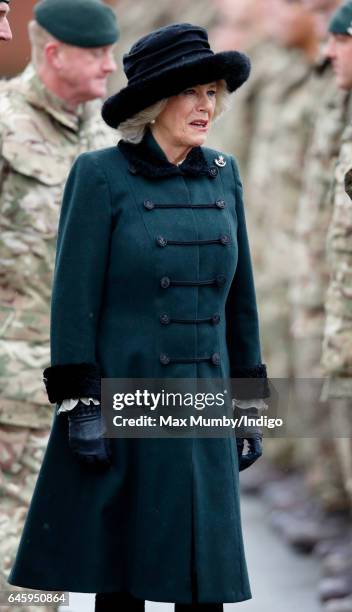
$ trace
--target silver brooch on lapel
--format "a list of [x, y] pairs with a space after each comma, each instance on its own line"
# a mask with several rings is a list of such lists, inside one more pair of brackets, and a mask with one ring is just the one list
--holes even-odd
[[223, 155], [219, 155], [219, 157], [214, 160], [215, 164], [219, 167], [225, 167], [227, 162], [226, 162]]

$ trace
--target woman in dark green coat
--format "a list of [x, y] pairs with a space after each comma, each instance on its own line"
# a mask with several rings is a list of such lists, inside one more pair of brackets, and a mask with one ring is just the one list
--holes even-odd
[[61, 405], [54, 417], [50, 439], [40, 472], [15, 563], [9, 579], [10, 584], [37, 589], [97, 593], [96, 610], [144, 610], [144, 600], [176, 602], [176, 610], [222, 610], [223, 602], [238, 602], [251, 598], [242, 538], [239, 497], [239, 471], [261, 455], [261, 435], [250, 440], [250, 453], [241, 457], [243, 443], [236, 446], [236, 438], [103, 438], [100, 405], [100, 378], [254, 378], [265, 386], [266, 371], [261, 359], [256, 304], [239, 174], [233, 157], [202, 147], [212, 120], [220, 111], [227, 96], [249, 77], [249, 60], [238, 52], [212, 53], [205, 30], [189, 24], [177, 24], [160, 29], [139, 40], [123, 59], [129, 85], [105, 103], [102, 116], [109, 125], [119, 127], [124, 138], [118, 146], [81, 155], [75, 163], [66, 185], [60, 221], [52, 302], [51, 340], [52, 364], [44, 373], [50, 402]]

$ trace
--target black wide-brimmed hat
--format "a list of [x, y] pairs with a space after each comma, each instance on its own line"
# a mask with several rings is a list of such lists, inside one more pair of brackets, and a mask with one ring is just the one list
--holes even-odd
[[236, 51], [228, 51], [215, 54], [210, 48], [207, 32], [204, 28], [186, 23], [168, 25], [152, 32], [138, 40], [123, 58], [124, 71], [128, 79], [128, 85], [117, 93], [106, 100], [103, 106], [102, 117], [109, 126], [116, 128], [123, 122], [139, 112], [164, 98], [179, 94], [186, 88], [224, 79], [229, 92], [233, 92], [247, 80], [250, 72], [250, 62], [248, 56]]

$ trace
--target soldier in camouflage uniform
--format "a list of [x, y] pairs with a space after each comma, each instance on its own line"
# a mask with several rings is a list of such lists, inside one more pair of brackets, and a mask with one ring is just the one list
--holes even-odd
[[[281, 53], [276, 55], [266, 68], [266, 82], [261, 89], [256, 111], [256, 124], [249, 156], [247, 181], [248, 225], [254, 247], [253, 258], [262, 331], [263, 351], [273, 378], [289, 379], [293, 374], [292, 342], [290, 332], [290, 316], [288, 298], [288, 280], [292, 267], [291, 261], [294, 223], [301, 186], [303, 160], [311, 134], [314, 108], [319, 92], [319, 84], [314, 77], [314, 66], [319, 50], [313, 15], [304, 8], [302, 2], [288, 3], [284, 0], [273, 0], [268, 3], [268, 19], [272, 37], [281, 49]], [[266, 455], [282, 467], [292, 467], [294, 445], [289, 439], [266, 440]]]
[[[330, 399], [333, 413], [332, 424], [336, 434], [336, 442], [344, 478], [345, 490], [352, 508], [352, 436], [351, 413], [352, 383], [352, 330], [351, 321], [352, 301], [351, 297], [352, 259], [351, 234], [352, 228], [352, 203], [345, 190], [350, 181], [352, 166], [352, 124], [350, 119], [343, 133], [338, 160], [336, 167], [333, 194], [333, 211], [328, 233], [327, 245], [330, 274], [330, 281], [326, 297], [326, 315], [322, 361], [324, 373], [328, 375], [324, 391], [324, 398]], [[329, 26], [330, 36], [326, 52], [333, 64], [338, 87], [345, 91], [352, 91], [352, 2], [348, 2], [335, 14]]]
[[[249, 159], [247, 192], [249, 229], [255, 248], [253, 257], [261, 322], [263, 349], [273, 378], [289, 379], [293, 376], [292, 359], [292, 346], [289, 328], [288, 279], [291, 269], [292, 231], [301, 184], [301, 170], [305, 152], [310, 136], [312, 121], [312, 101], [316, 94], [312, 76], [317, 49], [313, 17], [298, 3], [289, 4], [280, 0], [269, 3], [272, 17], [272, 36], [283, 51], [273, 61], [266, 86], [262, 89], [257, 112], [257, 124]], [[292, 467], [292, 455], [294, 446], [291, 440], [277, 438], [266, 442], [266, 455], [282, 468]]]
[[[350, 197], [350, 184], [352, 172], [352, 119], [350, 114], [342, 135], [340, 149], [335, 170], [332, 194], [333, 209], [327, 236], [327, 256], [330, 273], [330, 278], [325, 302], [326, 316], [324, 334], [322, 360], [323, 371], [327, 376], [323, 391], [322, 399], [329, 400], [331, 415], [330, 423], [342, 474], [345, 494], [349, 501], [349, 507], [352, 512], [352, 430], [351, 409], [352, 387], [352, 359], [351, 290], [352, 250], [351, 243], [352, 221], [352, 203]], [[351, 93], [352, 87], [352, 2], [348, 1], [334, 15], [329, 26], [330, 34], [326, 53], [332, 62], [337, 86], [343, 91]], [[329, 612], [352, 612], [352, 584], [351, 539], [344, 531], [343, 536], [350, 548], [335, 550], [326, 561], [335, 571], [335, 578], [320, 586], [320, 592], [325, 600], [330, 600], [326, 607]], [[336, 576], [336, 561], [339, 569]]]
[[10, 0], [1, 0], [0, 3], [0, 41], [9, 41], [12, 39], [12, 35], [11, 30], [8, 19], [9, 5]]
[[310, 135], [312, 116], [312, 99], [316, 94], [311, 77], [317, 48], [312, 17], [299, 3], [288, 4], [283, 0], [275, 0], [271, 13], [277, 17], [273, 21], [273, 35], [282, 47], [282, 53], [278, 55], [276, 63], [272, 64], [266, 85], [262, 90], [258, 108], [255, 132], [249, 160], [247, 196], [249, 224], [252, 228], [253, 242], [255, 246], [254, 261], [263, 333], [263, 348], [273, 378], [288, 378], [292, 373], [292, 365], [288, 319], [287, 280], [290, 267], [288, 263], [291, 251], [290, 245], [293, 225], [301, 184], [301, 171], [304, 154]]
[[[316, 109], [314, 131], [305, 159], [302, 183], [302, 191], [299, 201], [295, 229], [295, 266], [290, 280], [291, 330], [294, 342], [294, 372], [297, 379], [322, 377], [320, 363], [325, 314], [324, 304], [329, 275], [325, 255], [326, 236], [332, 212], [331, 185], [334, 168], [339, 150], [341, 137], [349, 112], [349, 96], [347, 92], [337, 90], [331, 65], [323, 55], [316, 76], [322, 83], [320, 102]], [[303, 437], [297, 446], [296, 464], [306, 470], [306, 480], [313, 493], [317, 495], [323, 507], [328, 511], [342, 510], [346, 508], [346, 497], [343, 487], [334, 442], [324, 437], [323, 428], [329, 420], [329, 412], [322, 414], [322, 406], [318, 405], [313, 386], [298, 383], [297, 388], [297, 409], [304, 411], [306, 420], [308, 411], [311, 426], [315, 431], [315, 437]], [[308, 5], [316, 11], [323, 45], [326, 41], [328, 24], [332, 14], [340, 4], [340, 0], [305, 0]]]
[[[35, 8], [36, 19], [30, 25], [33, 61], [20, 76], [2, 84], [0, 94], [0, 398], [0, 589], [14, 560], [14, 554], [47, 442], [52, 419], [52, 409], [48, 403], [42, 381], [42, 371], [50, 362], [49, 335], [49, 312], [59, 210], [64, 183], [72, 163], [79, 154], [87, 150], [113, 145], [117, 135], [105, 125], [100, 116], [101, 98], [106, 95], [107, 77], [117, 68], [111, 54], [118, 35], [115, 13], [98, 0], [89, 0], [82, 15], [82, 2], [72, 8], [70, 0], [42, 0]], [[68, 9], [71, 23], [66, 27]]]
[[[352, 263], [351, 233], [352, 229], [352, 207], [350, 186], [352, 173], [352, 116], [350, 112], [342, 135], [337, 163], [335, 169], [332, 193], [332, 213], [327, 236], [327, 255], [330, 277], [325, 304], [326, 313], [322, 360], [323, 373], [327, 375], [322, 398], [328, 400], [331, 413], [331, 431], [333, 435], [342, 475], [345, 495], [349, 501], [350, 517], [352, 513], [352, 421], [351, 417], [352, 379], [351, 273]], [[330, 34], [326, 52], [333, 64], [337, 86], [343, 91], [351, 95], [352, 85], [352, 1], [343, 5], [334, 15], [329, 26]], [[349, 545], [349, 549], [336, 549], [326, 560], [326, 565], [335, 569], [335, 579], [320, 585], [320, 595], [330, 600], [326, 608], [330, 612], [352, 611], [352, 584], [351, 539], [344, 531], [343, 536]]]

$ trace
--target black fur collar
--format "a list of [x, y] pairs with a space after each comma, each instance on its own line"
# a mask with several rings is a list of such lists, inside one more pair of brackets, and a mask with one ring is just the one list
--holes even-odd
[[210, 167], [207, 162], [201, 147], [194, 147], [189, 153], [184, 161], [179, 165], [175, 165], [169, 162], [163, 152], [154, 139], [149, 130], [141, 143], [135, 145], [122, 140], [118, 143], [118, 147], [122, 153], [129, 161], [129, 170], [134, 174], [140, 174], [149, 178], [159, 178], [182, 175], [195, 176], [209, 175]]

